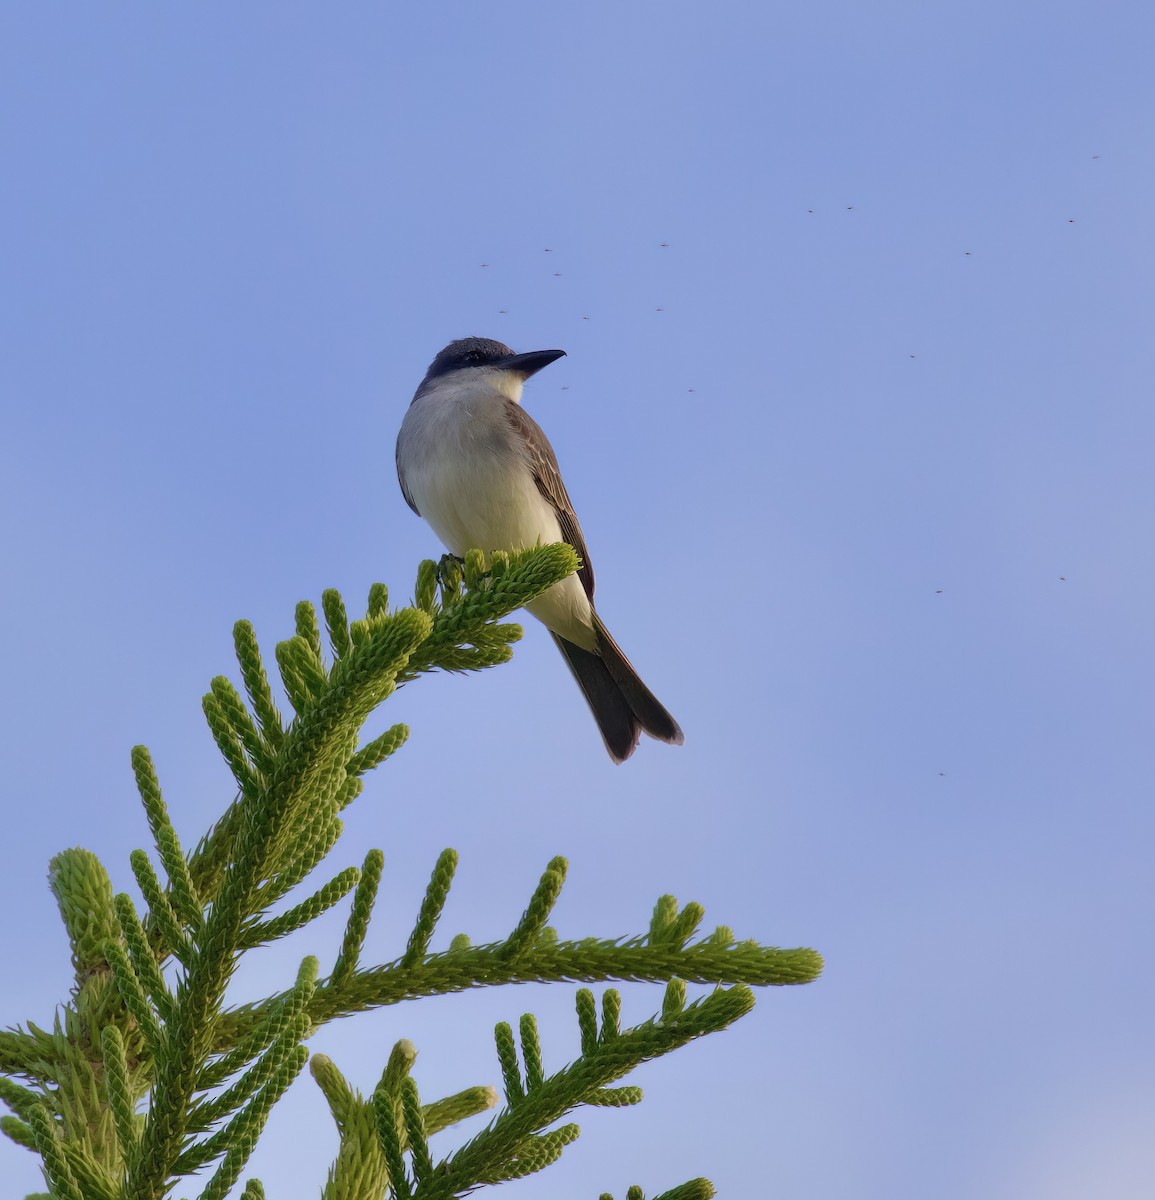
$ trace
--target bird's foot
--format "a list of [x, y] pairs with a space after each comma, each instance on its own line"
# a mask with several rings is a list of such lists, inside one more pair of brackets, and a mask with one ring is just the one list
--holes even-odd
[[456, 554], [444, 553], [438, 562], [436, 572], [438, 582], [443, 593], [450, 595], [456, 595], [460, 590], [464, 574], [464, 559]]

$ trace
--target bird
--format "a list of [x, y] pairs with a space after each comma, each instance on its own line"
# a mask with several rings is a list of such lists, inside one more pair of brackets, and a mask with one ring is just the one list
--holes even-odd
[[557, 542], [571, 544], [581, 560], [580, 568], [525, 607], [547, 627], [583, 694], [614, 763], [622, 763], [635, 751], [642, 732], [668, 744], [683, 744], [683, 730], [645, 684], [608, 631], [594, 607], [594, 574], [585, 540], [553, 450], [544, 432], [521, 405], [524, 381], [566, 354], [557, 349], [518, 353], [493, 338], [470, 337], [453, 341], [434, 357], [407, 410], [397, 438], [396, 463], [401, 491], [410, 508], [426, 521], [449, 552], [460, 557], [472, 549], [514, 551]]

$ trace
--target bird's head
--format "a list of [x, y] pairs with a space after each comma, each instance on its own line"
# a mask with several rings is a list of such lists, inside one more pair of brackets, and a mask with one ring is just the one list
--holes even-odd
[[565, 355], [565, 351], [556, 349], [516, 353], [508, 346], [494, 339], [471, 337], [453, 341], [439, 352], [429, 367], [422, 385], [422, 391], [434, 384], [466, 383], [474, 375], [479, 379], [484, 376], [491, 377], [489, 381], [502, 390], [516, 391], [519, 396], [521, 384], [536, 372]]

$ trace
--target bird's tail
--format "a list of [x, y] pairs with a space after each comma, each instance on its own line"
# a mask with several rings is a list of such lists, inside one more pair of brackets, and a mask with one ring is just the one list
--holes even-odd
[[552, 635], [585, 697], [612, 758], [617, 764], [628, 758], [637, 746], [642, 731], [663, 742], [679, 745], [683, 743], [683, 734], [676, 721], [646, 686], [598, 617], [594, 614], [597, 651], [586, 650], [556, 634]]

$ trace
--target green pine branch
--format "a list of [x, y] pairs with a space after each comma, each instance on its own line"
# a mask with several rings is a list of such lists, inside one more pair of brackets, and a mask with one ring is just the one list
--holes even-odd
[[[639, 1087], [608, 1088], [644, 1062], [667, 1053], [698, 1037], [723, 1030], [753, 1008], [753, 994], [743, 986], [717, 990], [687, 1005], [684, 982], [674, 980], [667, 988], [662, 1013], [630, 1029], [620, 1028], [620, 997], [612, 990], [603, 996], [599, 1026], [593, 994], [583, 989], [576, 997], [583, 1052], [576, 1061], [547, 1077], [535, 1017], [524, 1013], [519, 1023], [519, 1039], [505, 1022], [496, 1026], [495, 1041], [508, 1104], [483, 1130], [455, 1152], [434, 1163], [427, 1138], [441, 1127], [430, 1121], [433, 1106], [422, 1105], [410, 1072], [417, 1054], [409, 1043], [398, 1043], [369, 1104], [352, 1090], [328, 1058], [314, 1059], [314, 1075], [329, 1100], [342, 1142], [325, 1197], [383, 1197], [387, 1186], [395, 1200], [447, 1200], [468, 1194], [478, 1187], [524, 1177], [550, 1166], [581, 1133], [577, 1124], [555, 1125], [560, 1119], [581, 1106], [626, 1105], [642, 1101]], [[693, 1180], [666, 1195], [687, 1198], [714, 1194], [707, 1180]], [[375, 1117], [375, 1140], [369, 1116]]]
[[[371, 1096], [361, 1096], [323, 1055], [311, 1068], [338, 1127], [339, 1149], [323, 1194], [329, 1200], [428, 1200], [535, 1173], [559, 1158], [579, 1127], [557, 1122], [581, 1106], [620, 1107], [640, 1102], [640, 1088], [613, 1085], [641, 1063], [733, 1022], [753, 1005], [749, 987], [808, 982], [822, 969], [816, 952], [739, 942], [723, 925], [701, 938], [702, 907], [661, 897], [643, 935], [561, 942], [548, 922], [566, 878], [566, 860], [553, 858], [506, 939], [476, 946], [462, 933], [434, 948], [458, 860], [450, 849], [438, 858], [406, 944], [391, 963], [366, 967], [360, 963], [385, 864], [380, 850], [303, 888], [340, 839], [343, 810], [359, 796], [364, 778], [404, 745], [409, 732], [399, 724], [365, 743], [358, 740], [367, 717], [399, 687], [430, 671], [476, 670], [506, 661], [521, 630], [501, 620], [577, 569], [573, 548], [559, 545], [420, 565], [412, 605], [391, 611], [383, 584], [371, 588], [364, 617], [352, 620], [335, 590], [295, 608], [292, 635], [276, 647], [277, 673], [287, 708], [278, 699], [254, 631], [246, 621], [233, 629], [240, 685], [218, 675], [202, 703], [210, 734], [235, 778], [236, 798], [190, 852], [183, 849], [149, 751], [137, 746], [131, 762], [153, 846], [129, 855], [143, 904], [113, 893], [104, 866], [86, 849], [65, 850], [52, 861], [50, 880], [70, 942], [76, 986], [49, 1030], [34, 1024], [0, 1032], [0, 1098], [9, 1108], [0, 1132], [39, 1155], [51, 1195], [69, 1200], [163, 1200], [180, 1179], [202, 1172], [202, 1200], [223, 1200], [236, 1189], [271, 1110], [309, 1058], [304, 1042], [325, 1022], [404, 1000], [507, 983], [640, 980], [668, 983], [660, 1015], [623, 1031], [617, 991], [576, 993], [581, 1057], [548, 1076], [533, 1016], [495, 1035], [507, 1106], [457, 1152], [436, 1160], [429, 1139], [495, 1105], [498, 1093], [484, 1081], [433, 1102], [422, 1102], [411, 1074], [416, 1052], [405, 1039], [396, 1045]], [[241, 956], [310, 925], [332, 907], [349, 904], [345, 931], [327, 979], [307, 957], [292, 988], [228, 1010], [224, 1001]], [[666, 1193], [666, 1200], [706, 1197], [698, 1179]], [[724, 985], [687, 1004], [685, 982]], [[242, 1200], [264, 1200], [260, 1182], [248, 1180]]]
[[[591, 983], [683, 980], [703, 984], [743, 983], [749, 986], [784, 986], [811, 982], [822, 971], [821, 955], [807, 948], [781, 949], [751, 942], [723, 943], [710, 937], [685, 947], [654, 945], [642, 937], [543, 943], [511, 962], [503, 953], [505, 942], [428, 954], [420, 963], [406, 967], [402, 958], [391, 964], [370, 968], [319, 986], [310, 1005], [310, 1017], [318, 1023], [414, 999], [483, 987], [532, 982], [574, 982]], [[223, 1038], [238, 1038], [263, 1017], [268, 1001], [239, 1007], [223, 1015], [219, 1027]]]

